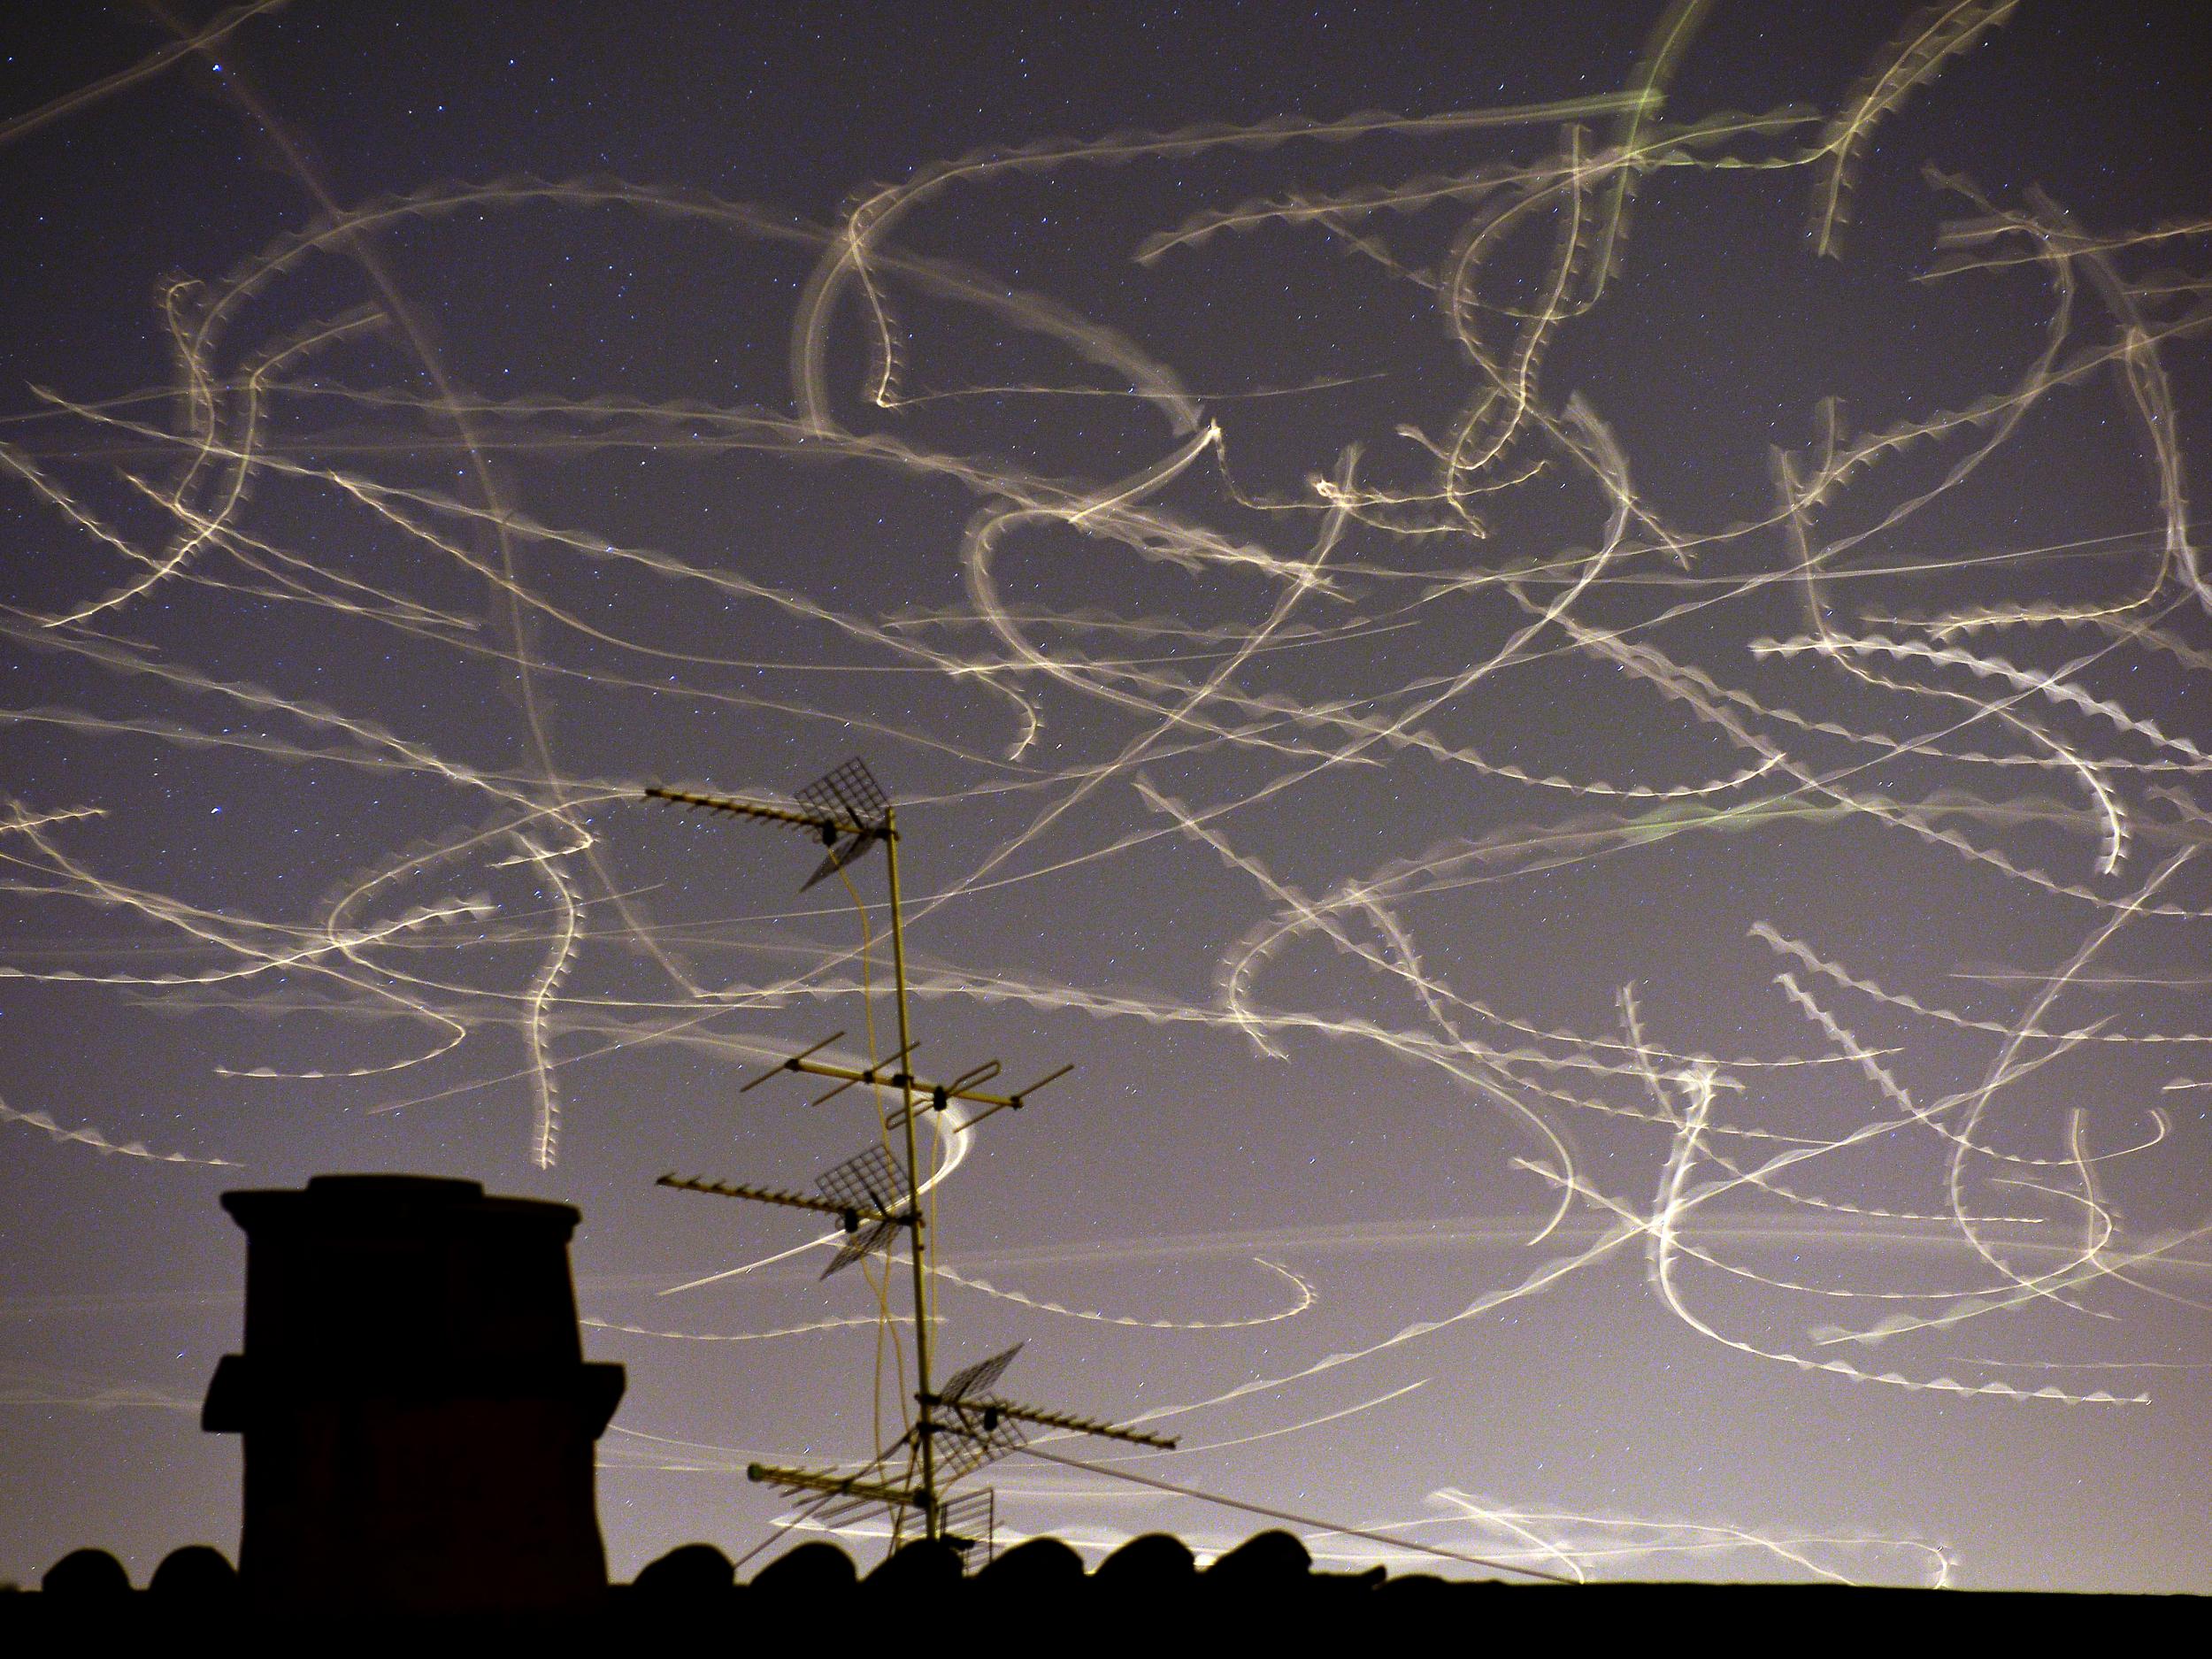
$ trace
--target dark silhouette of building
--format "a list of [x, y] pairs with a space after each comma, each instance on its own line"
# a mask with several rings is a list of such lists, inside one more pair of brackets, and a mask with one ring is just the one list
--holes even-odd
[[[528, 1654], [536, 1659], [630, 1653], [646, 1643], [680, 1645], [680, 1651], [809, 1652], [895, 1641], [910, 1627], [921, 1650], [1021, 1644], [1056, 1650], [1140, 1654], [1414, 1652], [1440, 1641], [1486, 1648], [1508, 1642], [1626, 1649], [1679, 1632], [1720, 1659], [1786, 1652], [1794, 1659], [1865, 1659], [1870, 1651], [1945, 1658], [1993, 1648], [2170, 1645], [2200, 1625], [2204, 1598], [1939, 1592], [1817, 1585], [1598, 1584], [1576, 1589], [1315, 1568], [1296, 1538], [1263, 1532], [1201, 1570], [1182, 1541], [1160, 1533], [1131, 1540], [1087, 1573], [1075, 1552], [1049, 1539], [1019, 1544], [971, 1574], [941, 1541], [913, 1541], [861, 1576], [850, 1555], [826, 1540], [803, 1541], [741, 1582], [720, 1548], [690, 1543], [661, 1557], [595, 1607], [368, 1615], [344, 1605], [235, 1603], [219, 1594], [220, 1563], [178, 1550], [144, 1593], [133, 1594], [121, 1564], [103, 1550], [75, 1550], [47, 1571], [43, 1594], [0, 1594], [0, 1653], [52, 1654], [211, 1647], [232, 1653]], [[164, 1584], [186, 1555], [213, 1594], [201, 1601]]]
[[218, 1549], [207, 1545], [186, 1545], [171, 1551], [157, 1567], [147, 1586], [147, 1594], [165, 1605], [186, 1612], [217, 1613], [234, 1611], [239, 1594], [237, 1573], [230, 1562]]
[[1014, 1546], [984, 1564], [972, 1578], [975, 1601], [996, 1604], [1001, 1617], [1020, 1623], [1036, 1623], [1047, 1627], [1079, 1602], [1090, 1601], [1085, 1560], [1074, 1548], [1057, 1539], [1036, 1536]]
[[843, 1548], [822, 1540], [810, 1540], [795, 1546], [767, 1563], [747, 1587], [752, 1599], [764, 1602], [775, 1601], [798, 1605], [822, 1605], [841, 1601], [850, 1595], [859, 1578], [856, 1565]]
[[629, 1650], [646, 1640], [777, 1651], [875, 1641], [921, 1617], [933, 1650], [957, 1634], [1010, 1632], [1084, 1651], [1406, 1650], [1438, 1639], [1648, 1645], [1652, 1632], [1687, 1632], [1718, 1655], [1767, 1654], [1780, 1641], [1799, 1659], [1861, 1659], [1874, 1645], [1947, 1655], [1993, 1645], [2139, 1642], [2203, 1609], [2201, 1598], [2039, 1595], [1792, 1586], [1609, 1584], [1570, 1589], [1316, 1568], [1305, 1544], [1281, 1530], [1259, 1532], [1202, 1568], [1185, 1542], [1157, 1532], [1131, 1540], [1090, 1570], [1067, 1544], [1033, 1538], [980, 1564], [941, 1540], [910, 1541], [862, 1575], [846, 1550], [822, 1539], [798, 1542], [744, 1582], [719, 1546], [687, 1543], [643, 1568], [634, 1585], [609, 1587], [594, 1504], [594, 1447], [624, 1388], [621, 1367], [584, 1363], [565, 1249], [579, 1212], [557, 1203], [487, 1197], [476, 1183], [398, 1177], [319, 1177], [303, 1190], [231, 1193], [222, 1201], [249, 1233], [245, 1355], [225, 1358], [209, 1391], [204, 1426], [246, 1436], [245, 1528], [239, 1573], [206, 1545], [173, 1550], [142, 1594], [107, 1550], [72, 1550], [45, 1572], [39, 1594], [0, 1594], [0, 1653], [106, 1651], [186, 1641], [242, 1652], [528, 1652], [540, 1659]]
[[1105, 1557], [1092, 1575], [1102, 1591], [1116, 1596], [1186, 1594], [1199, 1575], [1194, 1555], [1181, 1540], [1167, 1533], [1151, 1532], [1130, 1540]]
[[676, 1610], [689, 1609], [703, 1612], [717, 1610], [734, 1586], [734, 1567], [729, 1556], [718, 1548], [701, 1541], [678, 1547], [641, 1568], [633, 1586], [640, 1599]]
[[249, 1235], [244, 1353], [222, 1359], [204, 1402], [204, 1427], [244, 1436], [244, 1521], [238, 1570], [251, 1603], [411, 1613], [522, 1612], [593, 1602], [604, 1594], [607, 1572], [595, 1503], [595, 1446], [625, 1387], [621, 1366], [584, 1363], [566, 1247], [580, 1213], [564, 1204], [487, 1196], [476, 1182], [394, 1176], [320, 1176], [301, 1191], [234, 1191], [221, 1200]]
[[133, 1589], [127, 1571], [119, 1559], [108, 1550], [87, 1547], [70, 1551], [47, 1570], [41, 1578], [41, 1591], [51, 1600], [88, 1608], [121, 1603], [130, 1596]]

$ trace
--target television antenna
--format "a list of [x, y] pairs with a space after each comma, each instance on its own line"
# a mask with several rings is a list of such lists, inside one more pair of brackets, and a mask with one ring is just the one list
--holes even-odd
[[916, 1074], [905, 961], [896, 810], [864, 762], [856, 757], [795, 792], [791, 804], [650, 787], [645, 798], [810, 831], [826, 850], [801, 891], [856, 864], [879, 844], [885, 849], [898, 1048], [889, 1058], [857, 1067], [822, 1056], [845, 1035], [839, 1031], [786, 1057], [743, 1086], [743, 1094], [787, 1071], [833, 1080], [817, 1105], [856, 1085], [897, 1088], [900, 1106], [886, 1123], [902, 1135], [903, 1166], [875, 1145], [817, 1175], [815, 1194], [668, 1174], [657, 1183], [672, 1188], [835, 1216], [845, 1236], [821, 1277], [826, 1279], [879, 1249], [885, 1251], [904, 1233], [911, 1278], [917, 1411], [910, 1427], [855, 1474], [751, 1463], [748, 1479], [812, 1499], [810, 1514], [829, 1525], [876, 1509], [890, 1514], [895, 1539], [909, 1515], [918, 1516], [925, 1537], [949, 1543], [969, 1559], [988, 1559], [993, 1545], [995, 1497], [987, 1490], [947, 1496], [951, 1485], [1022, 1446], [1030, 1428], [1044, 1428], [1172, 1450], [1176, 1440], [1093, 1418], [1018, 1403], [993, 1392], [1021, 1345], [966, 1367], [938, 1387], [933, 1385], [933, 1318], [927, 1292], [929, 1271], [916, 1125], [923, 1111], [943, 1113], [956, 1101], [973, 1110], [958, 1125], [968, 1129], [1002, 1110], [1020, 1110], [1033, 1094], [1073, 1070], [1065, 1064], [1018, 1092], [989, 1091], [1002, 1068], [993, 1059], [936, 1082]]

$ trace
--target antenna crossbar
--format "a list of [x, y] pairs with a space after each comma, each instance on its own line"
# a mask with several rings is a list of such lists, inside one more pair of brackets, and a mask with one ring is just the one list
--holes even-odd
[[810, 1062], [804, 1055], [787, 1062], [784, 1068], [813, 1075], [836, 1077], [841, 1079], [835, 1087], [817, 1097], [811, 1103], [818, 1107], [856, 1085], [883, 1083], [908, 1091], [919, 1087], [912, 1073], [899, 1064], [919, 1046], [919, 1041], [910, 1043], [881, 1061], [856, 1069], [831, 1062]]
[[831, 839], [840, 836], [893, 837], [896, 831], [881, 824], [863, 823], [841, 812], [821, 810], [652, 786], [641, 791], [642, 797], [692, 808], [810, 828]]
[[[1031, 1094], [1075, 1069], [1066, 1064], [1021, 1090], [1004, 1094], [988, 1092], [977, 1086], [997, 1077], [997, 1062], [987, 1062], [949, 1083], [933, 1084], [895, 1065], [899, 1056], [872, 1067], [856, 1067], [810, 1057], [834, 1038], [778, 1063], [773, 1069], [745, 1084], [743, 1093], [782, 1071], [795, 1071], [839, 1080], [841, 1087], [818, 1097], [815, 1103], [822, 1103], [849, 1086], [879, 1083], [913, 1092], [917, 1110], [944, 1110], [955, 1099], [987, 1108], [966, 1121], [970, 1126], [1000, 1110], [1022, 1110]], [[890, 1126], [899, 1128], [903, 1120], [895, 1116]], [[905, 1053], [919, 1044], [910, 1044]]]
[[750, 1463], [746, 1470], [749, 1480], [796, 1493], [807, 1492], [853, 1498], [900, 1509], [916, 1506], [918, 1501], [910, 1490], [864, 1480], [858, 1477], [841, 1477], [824, 1472]]
[[998, 1421], [1022, 1423], [1164, 1450], [1175, 1450], [1180, 1442], [1175, 1439], [1071, 1413], [1027, 1406], [994, 1397], [963, 1402], [964, 1415], [972, 1413], [980, 1417], [987, 1429], [995, 1427]]
[[849, 1222], [847, 1231], [855, 1231], [860, 1223], [904, 1226], [912, 1225], [915, 1217], [909, 1214], [884, 1212], [787, 1191], [736, 1183], [721, 1182], [670, 1173], [657, 1179], [656, 1185], [706, 1194], [749, 1200], [831, 1215]]
[[738, 1091], [741, 1094], [750, 1091], [782, 1071], [801, 1070], [800, 1064], [821, 1049], [841, 1040], [845, 1034], [841, 1028], [804, 1049], [777, 1063], [775, 1066], [746, 1082]]
[[985, 1402], [986, 1412], [995, 1410], [1002, 1418], [1039, 1426], [1056, 1428], [1093, 1437], [1110, 1440], [1164, 1450], [1176, 1450], [1179, 1440], [1074, 1414], [1018, 1405], [993, 1399]]

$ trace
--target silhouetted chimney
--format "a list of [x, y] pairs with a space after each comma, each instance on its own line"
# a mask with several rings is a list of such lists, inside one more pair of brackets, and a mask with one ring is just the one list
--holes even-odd
[[621, 1366], [583, 1362], [566, 1247], [580, 1213], [565, 1204], [487, 1196], [477, 1182], [395, 1176], [320, 1176], [302, 1191], [237, 1191], [221, 1200], [248, 1234], [245, 1353], [221, 1360], [203, 1409], [204, 1429], [244, 1435], [244, 1520], [239, 1562], [243, 1591], [257, 1602], [419, 1611], [549, 1609], [591, 1601], [604, 1593], [607, 1573], [595, 1504], [595, 1447], [625, 1388]]

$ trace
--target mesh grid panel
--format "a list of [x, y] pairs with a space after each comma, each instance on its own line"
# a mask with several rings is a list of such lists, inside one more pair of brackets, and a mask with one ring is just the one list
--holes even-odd
[[995, 1492], [987, 1487], [959, 1495], [946, 1502], [941, 1510], [941, 1525], [946, 1541], [961, 1553], [965, 1566], [972, 1571], [989, 1562], [995, 1554]]
[[849, 1236], [833, 1255], [820, 1277], [825, 1279], [884, 1245], [897, 1230], [897, 1224], [887, 1221], [879, 1221], [864, 1225], [857, 1232]]
[[957, 1402], [970, 1395], [983, 1394], [997, 1382], [1025, 1344], [1018, 1343], [1007, 1350], [975, 1363], [956, 1373], [941, 1389], [939, 1397], [949, 1402]]
[[884, 1215], [898, 1210], [905, 1183], [895, 1164], [880, 1146], [873, 1146], [817, 1175], [816, 1185], [826, 1199], [842, 1207]]
[[890, 803], [864, 763], [856, 757], [795, 792], [795, 799], [815, 812], [843, 816], [856, 827], [880, 826]]
[[1008, 1419], [997, 1419], [987, 1427], [985, 1413], [978, 1409], [956, 1408], [942, 1425], [934, 1457], [939, 1481], [947, 1484], [1019, 1448], [1026, 1437], [1019, 1425]]

